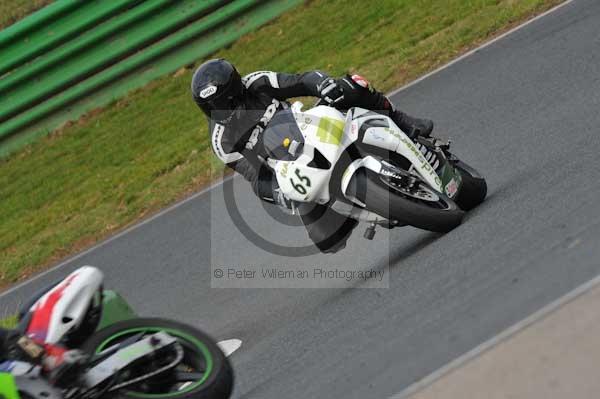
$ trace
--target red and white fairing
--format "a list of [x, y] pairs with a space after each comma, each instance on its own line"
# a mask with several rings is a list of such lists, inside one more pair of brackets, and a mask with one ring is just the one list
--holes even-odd
[[56, 344], [73, 328], [79, 326], [83, 320], [90, 304], [103, 282], [103, 274], [99, 269], [89, 266], [84, 266], [75, 271], [45, 294], [30, 308], [31, 319], [26, 332], [29, 337], [39, 343]]

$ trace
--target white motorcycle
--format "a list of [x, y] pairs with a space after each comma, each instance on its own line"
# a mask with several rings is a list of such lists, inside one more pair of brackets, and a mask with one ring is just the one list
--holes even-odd
[[480, 204], [487, 194], [486, 182], [479, 173], [449, 152], [450, 143], [433, 138], [417, 138], [414, 142], [388, 117], [365, 109], [353, 108], [344, 113], [328, 106], [320, 105], [302, 112], [302, 104], [298, 102], [275, 115], [263, 133], [263, 138], [268, 164], [275, 172], [278, 184], [284, 195], [295, 202], [327, 204], [337, 211], [356, 220], [369, 222], [364, 238], [372, 239], [377, 225], [389, 228], [408, 225], [436, 232], [447, 232], [461, 223], [465, 212]]

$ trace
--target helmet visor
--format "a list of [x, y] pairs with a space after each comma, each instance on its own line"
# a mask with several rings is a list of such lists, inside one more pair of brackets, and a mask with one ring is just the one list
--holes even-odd
[[199, 107], [201, 108], [208, 117], [217, 121], [221, 121], [227, 119], [233, 113], [240, 103], [240, 98], [224, 95], [219, 97], [212, 99], [206, 101], [198, 102]]

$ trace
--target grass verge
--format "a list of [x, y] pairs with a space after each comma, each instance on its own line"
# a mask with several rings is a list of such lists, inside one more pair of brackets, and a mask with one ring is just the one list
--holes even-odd
[[4, 318], [0, 319], [0, 328], [8, 329], [10, 328], [14, 328], [17, 324], [17, 316], [15, 315], [11, 315], [13, 316], [8, 316]]
[[[91, 112], [79, 121], [69, 124], [0, 163], [0, 285], [6, 285], [28, 276], [56, 260], [97, 241], [207, 184], [210, 180], [210, 169], [218, 165], [211, 152], [204, 119], [190, 99], [189, 86], [192, 70], [183, 70], [172, 76], [165, 76], [115, 102], [104, 109]], [[385, 0], [375, 3], [359, 0], [312, 0], [216, 54], [234, 62], [242, 73], [265, 69], [292, 72], [321, 68], [335, 75], [355, 70], [370, 78], [379, 90], [386, 91], [437, 67], [504, 30], [562, 1], [552, 0]]]
[[23, 18], [29, 14], [51, 3], [53, 0], [0, 0], [0, 29], [3, 29]]

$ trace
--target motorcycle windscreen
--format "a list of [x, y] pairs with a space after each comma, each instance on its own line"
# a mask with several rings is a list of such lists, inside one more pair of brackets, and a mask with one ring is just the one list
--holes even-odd
[[291, 109], [286, 109], [277, 113], [271, 120], [263, 133], [263, 144], [269, 158], [281, 161], [295, 161], [301, 155], [304, 144], [304, 138], [299, 128], [293, 113]]

